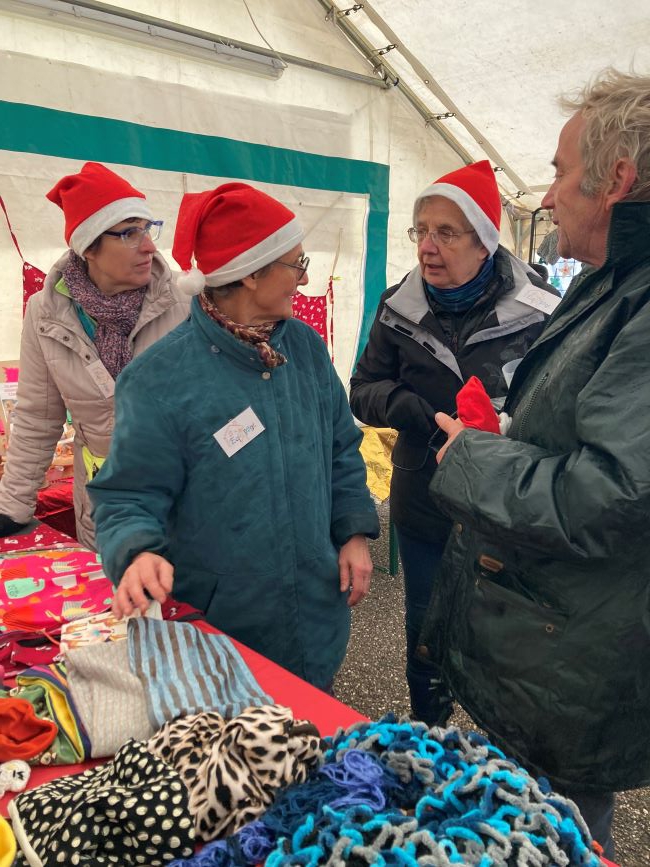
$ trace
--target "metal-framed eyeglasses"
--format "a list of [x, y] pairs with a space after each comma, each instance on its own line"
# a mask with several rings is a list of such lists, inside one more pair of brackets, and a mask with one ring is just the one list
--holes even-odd
[[310, 261], [309, 257], [302, 255], [300, 259], [298, 264], [293, 264], [277, 260], [276, 264], [280, 264], [297, 270], [298, 274], [297, 278], [299, 282], [303, 278], [307, 271]]
[[467, 230], [460, 232], [455, 232], [448, 229], [444, 229], [429, 231], [420, 228], [412, 227], [407, 230], [408, 237], [413, 243], [420, 244], [428, 237], [434, 244], [447, 247], [452, 245], [461, 235], [474, 233], [474, 229]]
[[122, 242], [129, 248], [137, 248], [142, 242], [146, 235], [153, 241], [157, 241], [159, 239], [164, 221], [160, 220], [147, 222], [145, 226], [130, 226], [125, 229], [118, 231], [106, 230], [102, 234], [121, 238]]

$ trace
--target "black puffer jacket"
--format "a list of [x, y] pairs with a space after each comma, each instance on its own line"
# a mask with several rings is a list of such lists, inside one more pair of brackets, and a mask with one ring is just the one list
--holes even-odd
[[480, 379], [491, 397], [504, 396], [507, 390], [501, 367], [507, 362], [522, 358], [543, 329], [546, 317], [541, 311], [515, 299], [522, 289], [531, 285], [555, 292], [524, 263], [500, 246], [495, 254], [494, 276], [486, 291], [470, 310], [462, 314], [449, 314], [429, 299], [418, 266], [400, 283], [383, 294], [368, 342], [351, 380], [350, 404], [354, 415], [365, 424], [398, 429], [399, 434], [393, 454], [394, 469], [391, 483], [390, 504], [392, 521], [412, 535], [430, 541], [444, 542], [450, 530], [450, 521], [439, 512], [428, 493], [428, 485], [436, 466], [434, 454], [426, 445], [436, 428], [433, 416], [436, 411], [454, 412], [456, 393], [473, 374]]
[[436, 582], [424, 634], [432, 656], [443, 662], [446, 677], [456, 695], [475, 720], [523, 764], [559, 784], [609, 791], [650, 784], [650, 247], [650, 203], [627, 203], [614, 206], [606, 264], [577, 277], [542, 335], [516, 371], [506, 405], [513, 422], [507, 437], [466, 430], [451, 444], [432, 482], [432, 493], [456, 523]]

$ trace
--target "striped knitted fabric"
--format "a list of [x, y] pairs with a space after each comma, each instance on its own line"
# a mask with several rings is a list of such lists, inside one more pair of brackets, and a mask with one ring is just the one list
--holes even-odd
[[125, 639], [113, 642], [96, 643], [68, 651], [66, 655], [70, 691], [91, 741], [91, 754], [93, 758], [111, 756], [130, 738], [146, 741], [154, 732], [150, 723], [144, 689], [140, 679], [130, 672], [127, 645]]
[[160, 621], [147, 618], [133, 618], [128, 621], [128, 651], [131, 671], [139, 677], [145, 689], [150, 721], [157, 730], [167, 721], [204, 711], [217, 710], [226, 720], [236, 717], [249, 707], [273, 704], [273, 699], [264, 693], [230, 640], [225, 635], [205, 634], [189, 623]]

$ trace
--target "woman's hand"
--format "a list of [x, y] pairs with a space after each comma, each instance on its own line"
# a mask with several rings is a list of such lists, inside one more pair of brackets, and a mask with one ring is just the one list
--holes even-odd
[[117, 618], [131, 615], [135, 609], [139, 609], [143, 615], [148, 608], [152, 599], [162, 604], [172, 590], [174, 569], [172, 565], [162, 556], [149, 552], [144, 552], [137, 555], [124, 573], [113, 599], [112, 610]]
[[340, 588], [341, 592], [349, 592], [348, 605], [353, 607], [366, 596], [370, 588], [370, 581], [373, 567], [366, 537], [361, 535], [354, 535], [341, 548], [339, 554]]
[[443, 432], [447, 434], [448, 438], [446, 442], [437, 453], [436, 458], [438, 464], [440, 463], [450, 445], [457, 436], [465, 429], [465, 425], [459, 420], [454, 418], [444, 413], [438, 412], [435, 416], [436, 423]]

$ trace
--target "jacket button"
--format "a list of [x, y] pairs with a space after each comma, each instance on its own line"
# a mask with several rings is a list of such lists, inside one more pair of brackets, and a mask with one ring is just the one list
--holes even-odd
[[86, 360], [90, 360], [91, 356], [88, 354], [86, 354], [85, 357]]
[[39, 333], [44, 333], [45, 329], [44, 326], [40, 326], [39, 330], [41, 332]]
[[428, 646], [424, 644], [417, 645], [417, 655], [426, 658], [430, 657]]
[[271, 373], [268, 371], [264, 371], [261, 376], [262, 376], [262, 379], [267, 380], [269, 380], [271, 377]]
[[455, 522], [453, 526], [453, 530], [458, 534], [460, 535], [463, 531], [463, 527], [462, 523], [458, 522]]
[[555, 629], [554, 625], [550, 624], [546, 624], [545, 629], [545, 631], [549, 634], [554, 633]]
[[70, 338], [69, 337], [68, 335], [65, 335], [63, 338], [64, 341], [67, 342], [68, 342]]
[[211, 345], [211, 347], [210, 348], [212, 353], [217, 354], [220, 352], [220, 348], [215, 345]]

